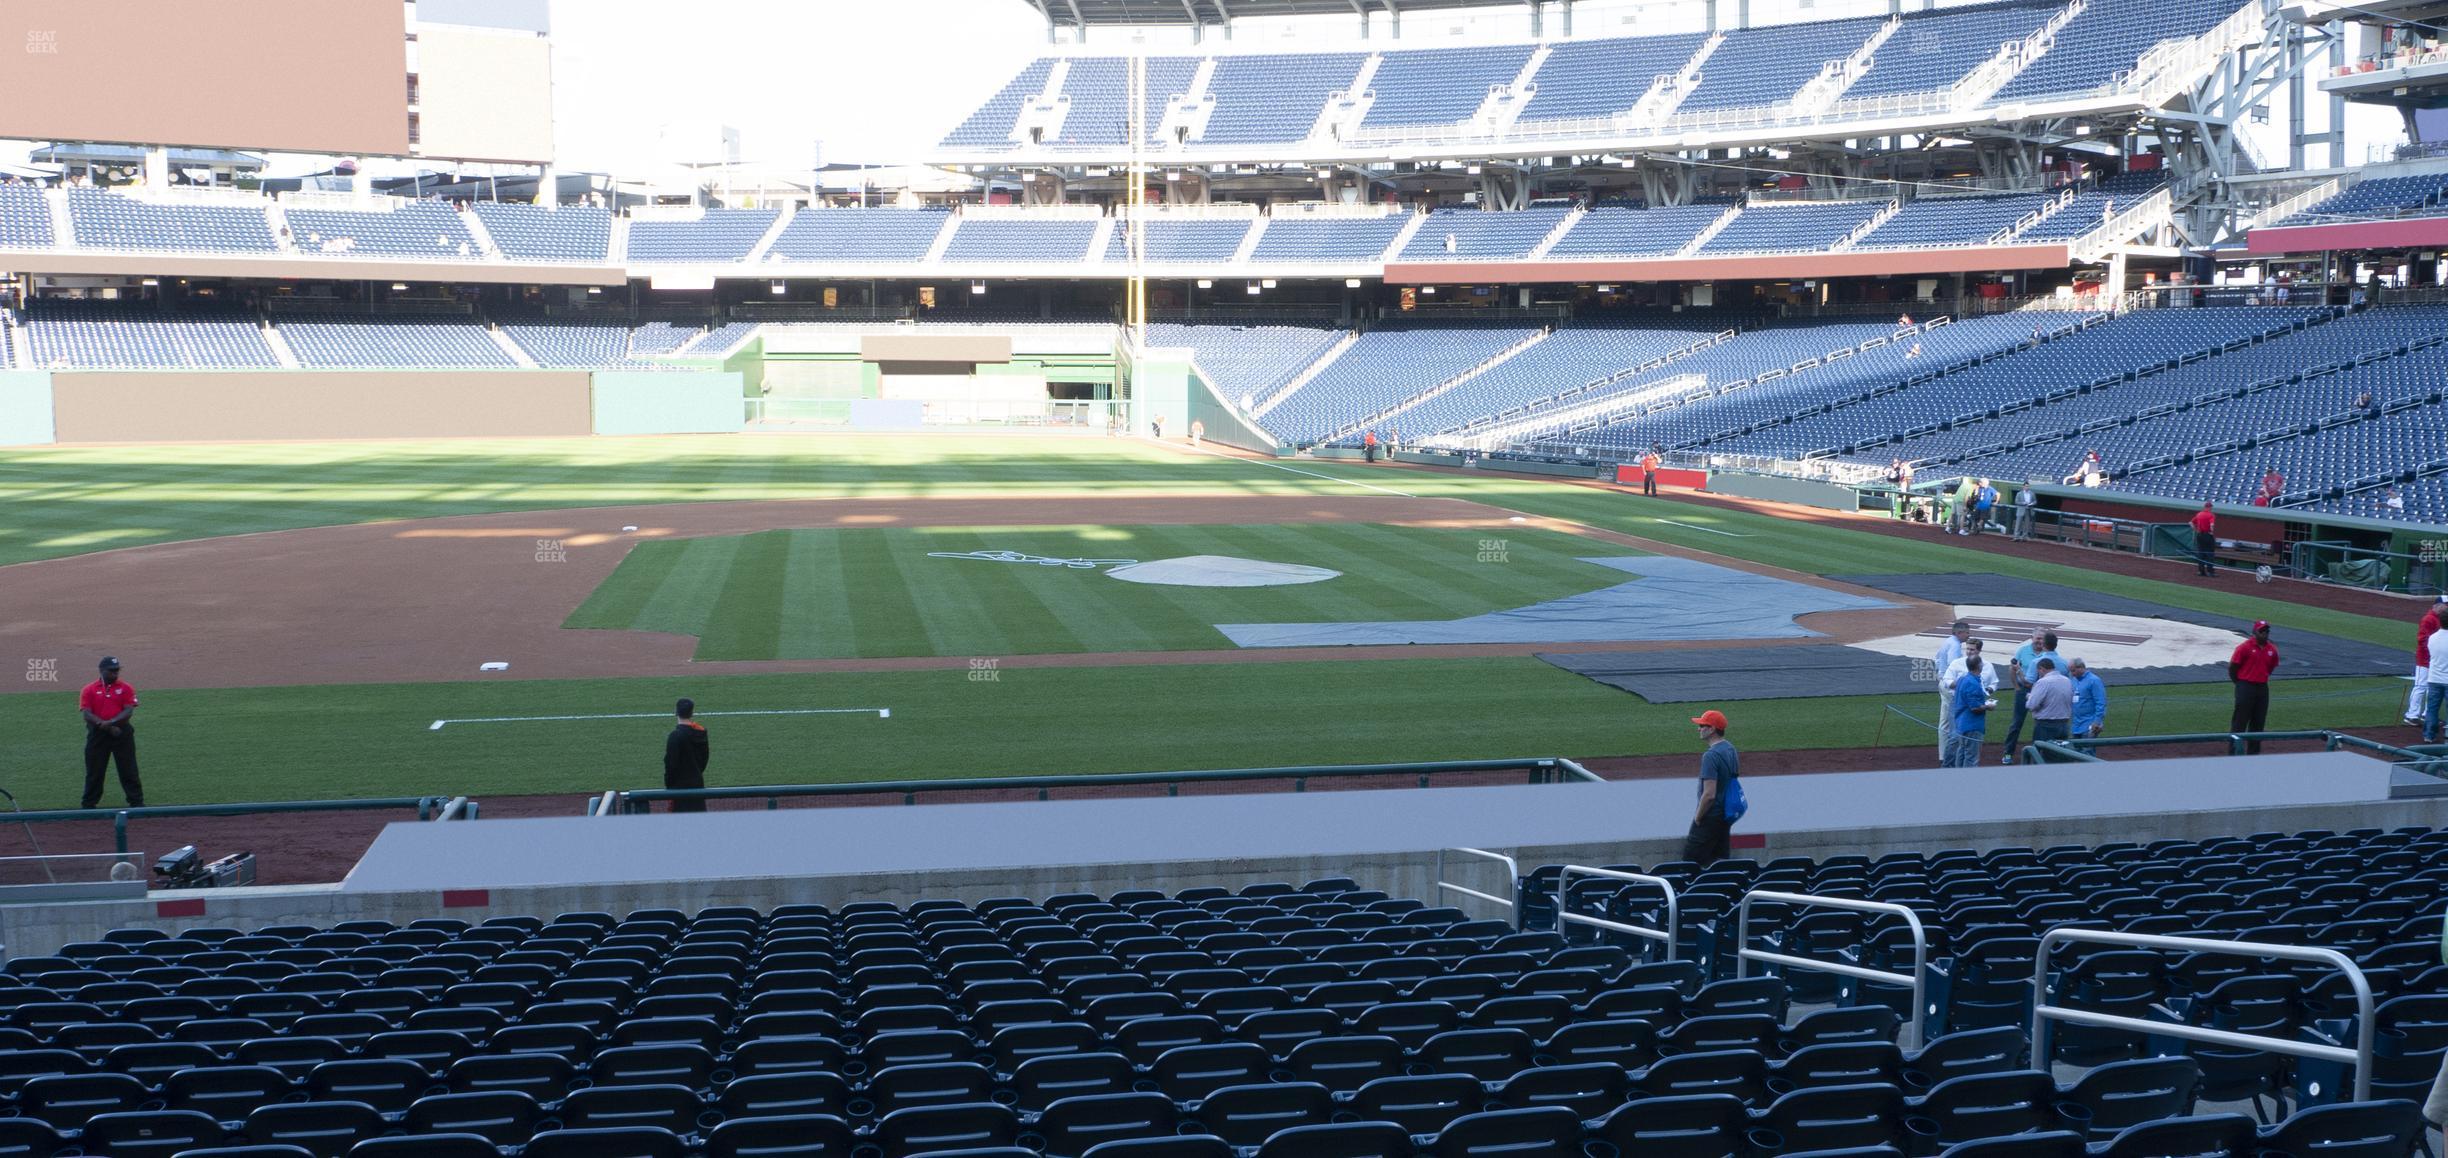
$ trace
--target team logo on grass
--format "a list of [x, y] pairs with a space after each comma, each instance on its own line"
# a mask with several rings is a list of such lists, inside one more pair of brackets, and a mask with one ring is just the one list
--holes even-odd
[[1138, 560], [1126, 559], [1064, 558], [1040, 556], [1014, 551], [1001, 550], [997, 551], [950, 552], [929, 552], [928, 557], [1011, 563], [1033, 564], [1042, 566], [1092, 570], [1101, 566], [1121, 566], [1133, 564]]

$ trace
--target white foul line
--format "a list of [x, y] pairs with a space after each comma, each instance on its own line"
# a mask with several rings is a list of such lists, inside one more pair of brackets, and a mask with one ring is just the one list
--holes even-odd
[[[663, 718], [671, 713], [633, 713], [627, 714], [554, 715], [542, 716], [447, 719], [437, 719], [429, 726], [429, 731], [440, 731], [448, 724], [636, 719]], [[812, 709], [745, 710], [698, 712], [696, 716], [746, 716], [836, 714], [875, 714], [879, 719], [891, 717], [891, 708], [825, 708]]]
[[1407, 498], [1416, 498], [1420, 496], [1352, 479], [1328, 475], [1283, 465], [1269, 460], [1222, 454], [1200, 446], [1188, 447], [1196, 452], [1234, 461], [1248, 462], [1327, 481], [1336, 482]]
[[1741, 534], [1708, 528], [1652, 516], [1650, 520], [1701, 532], [1716, 534], [1727, 537], [1753, 537], [1747, 534]]

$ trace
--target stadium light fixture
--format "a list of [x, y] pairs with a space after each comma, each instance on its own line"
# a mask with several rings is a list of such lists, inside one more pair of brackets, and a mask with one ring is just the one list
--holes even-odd
[[1271, 290], [1277, 288], [1277, 282], [1273, 279], [1262, 279], [1260, 283], [1263, 288]]
[[1246, 287], [1246, 293], [1253, 296], [1258, 295], [1262, 292], [1261, 287], [1258, 283], [1249, 283]]
[[1423, 295], [1432, 295], [1436, 294], [1437, 290], [1435, 286], [1422, 286], [1419, 292]]
[[156, 287], [160, 284], [157, 278], [145, 278], [140, 280], [140, 285], [147, 287]]
[[394, 282], [390, 287], [393, 292], [404, 292], [410, 287], [405, 283]]
[[2087, 136], [2091, 134], [2092, 130], [2090, 125], [2085, 124], [2076, 126], [2076, 136]]
[[1478, 164], [1471, 164], [1466, 167], [1466, 174], [1472, 176], [1477, 176], [1482, 174], [1482, 166]]
[[1355, 278], [1347, 278], [1344, 284], [1347, 289], [1356, 289], [1361, 287], [1362, 283], [1361, 279]]
[[775, 281], [770, 284], [770, 294], [780, 296], [786, 292], [786, 283], [781, 281]]
[[986, 284], [981, 281], [971, 283], [969, 290], [972, 295], [984, 295], [987, 291]]
[[1182, 173], [1178, 170], [1167, 170], [1165, 173], [1165, 179], [1169, 182], [1179, 182], [1182, 178]]
[[1332, 168], [1320, 167], [1316, 172], [1317, 179], [1323, 180], [1332, 177]]
[[1197, 279], [1196, 284], [1197, 288], [1202, 289], [1212, 289], [1214, 284], [1212, 279]]

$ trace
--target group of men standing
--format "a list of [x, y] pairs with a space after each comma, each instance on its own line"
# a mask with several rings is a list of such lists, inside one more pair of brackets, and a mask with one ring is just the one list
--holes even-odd
[[1980, 764], [1990, 713], [1998, 706], [1997, 693], [2002, 683], [2011, 680], [2012, 718], [2000, 764], [2012, 764], [2026, 722], [2031, 722], [2034, 741], [2098, 736], [2103, 732], [2108, 701], [2103, 681], [2079, 657], [2069, 661], [2057, 654], [2058, 639], [2053, 631], [2038, 628], [2006, 664], [1987, 661], [1983, 641], [1973, 636], [1969, 621], [1957, 619], [1933, 658], [1940, 686], [1939, 751], [1941, 767], [1968, 767]]
[[[2037, 514], [2038, 495], [2029, 482], [2015, 488], [2011, 501], [2006, 500], [1991, 479], [1964, 476], [1951, 491], [1942, 485], [1937, 490], [1942, 508], [1938, 522], [1942, 530], [1969, 537], [1984, 533], [1990, 525], [2003, 526], [2014, 541], [2029, 541]], [[1911, 467], [1898, 459], [1889, 475], [1899, 486], [1894, 507], [1896, 518], [1903, 518], [1911, 480]], [[2005, 522], [2001, 506], [2012, 507], [2011, 524]]]

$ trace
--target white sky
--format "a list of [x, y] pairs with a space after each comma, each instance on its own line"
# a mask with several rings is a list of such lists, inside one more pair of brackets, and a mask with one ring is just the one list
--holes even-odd
[[1046, 47], [1043, 22], [1023, 0], [704, 0], [681, 6], [666, 0], [553, 0], [557, 153], [564, 169], [639, 173], [658, 160], [657, 128], [667, 122], [728, 124], [741, 130], [744, 160], [790, 170], [808, 167], [815, 141], [822, 140], [827, 161], [911, 163]]

